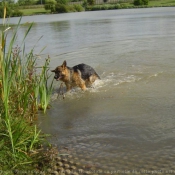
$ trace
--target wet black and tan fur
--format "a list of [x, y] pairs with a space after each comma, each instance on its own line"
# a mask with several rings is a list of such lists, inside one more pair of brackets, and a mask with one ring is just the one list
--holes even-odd
[[66, 61], [64, 61], [62, 65], [57, 67], [53, 70], [51, 71], [55, 73], [54, 79], [55, 78], [58, 82], [59, 80], [64, 82], [66, 86], [68, 92], [73, 87], [79, 87], [83, 90], [86, 90], [87, 87], [92, 85], [95, 81], [96, 80], [101, 78], [99, 76], [91, 66], [82, 63], [73, 67], [68, 67]]

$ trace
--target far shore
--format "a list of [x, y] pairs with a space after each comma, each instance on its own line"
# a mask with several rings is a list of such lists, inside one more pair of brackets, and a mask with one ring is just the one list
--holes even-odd
[[[94, 11], [112, 10], [129, 9], [133, 9], [148, 8], [152, 8], [171, 7], [175, 7], [175, 0], [149, 0], [149, 1], [148, 5], [141, 5], [137, 6], [133, 4], [134, 0], [95, 0], [95, 4], [93, 5], [88, 5], [83, 4], [83, 1], [71, 2], [68, 3], [64, 5], [60, 11], [63, 13], [73, 13], [77, 12]], [[17, 9], [13, 8], [13, 11], [11, 11], [11, 16], [9, 17], [28, 16], [40, 15], [55, 14], [61, 14], [58, 12], [52, 12], [50, 9], [48, 10], [45, 9], [45, 5], [44, 4], [41, 4], [37, 5], [32, 5], [16, 6]], [[1, 15], [0, 14], [1, 17], [0, 18], [3, 16]]]
[[[157, 3], [151, 3], [152, 2], [158, 2], [156, 1], [151, 1], [150, 3], [149, 5], [137, 6], [131, 5], [133, 4], [123, 3], [119, 6], [121, 7], [116, 7], [117, 4], [101, 4], [92, 6], [88, 6], [86, 10], [83, 11], [94, 11], [111, 10], [115, 10], [126, 9], [130, 9], [147, 8], [170, 7], [175, 7], [175, 2], [171, 4], [167, 3], [166, 5], [166, 3], [162, 5], [163, 4]], [[31, 16], [35, 15], [52, 14], [60, 14], [58, 13], [53, 13], [49, 11], [51, 10], [45, 10], [43, 5], [43, 7], [39, 6], [39, 8], [36, 8], [36, 7], [32, 9], [33, 8], [27, 9], [20, 9], [22, 10], [19, 10], [23, 12], [23, 16]], [[71, 12], [69, 13], [73, 13], [75, 12]]]

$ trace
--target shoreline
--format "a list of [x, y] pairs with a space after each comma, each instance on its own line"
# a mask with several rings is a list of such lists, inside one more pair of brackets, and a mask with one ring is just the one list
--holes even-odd
[[[116, 6], [116, 4], [100, 4], [98, 5], [90, 6], [89, 5], [88, 10], [86, 10], [79, 12], [75, 12], [59, 13], [54, 13], [50, 12], [44, 13], [46, 12], [42, 13], [43, 12], [39, 13], [35, 13], [35, 12], [28, 15], [23, 14], [22, 17], [33, 16], [48, 15], [64, 14], [77, 13], [85, 12], [98, 11], [114, 10], [134, 9], [141, 9], [156, 8], [170, 8], [170, 7], [174, 8], [175, 6], [175, 5], [164, 5], [152, 6], [148, 5], [144, 6], [146, 5], [140, 6], [130, 6], [118, 8], [112, 8], [109, 6]], [[108, 6], [111, 8], [105, 9], [99, 8], [101, 7], [105, 7], [103, 6]], [[21, 16], [11, 16], [13, 17], [9, 17], [12, 18], [19, 17]], [[29, 9], [25, 9], [23, 10], [27, 10]], [[3, 18], [0, 18], [1, 19], [3, 20]]]
[[[92, 10], [94, 9], [90, 10], [86, 10], [79, 12], [66, 12], [69, 13], [79, 13], [84, 12], [99, 11], [113, 10], [117, 10], [130, 9], [142, 9], [147, 8], [145, 9], [150, 8], [164, 8], [175, 7], [175, 5], [171, 5], [155, 6], [151, 6], [147, 5], [149, 6], [138, 6], [128, 7], [130, 6], [126, 7], [109, 9], [100, 9]], [[28, 15], [22, 15], [25, 16], [33, 16], [38, 15], [36, 16], [41, 15], [47, 15], [62, 14], [67, 14], [65, 13], [52, 13], [48, 12], [50, 13], [39, 13], [35, 14], [35, 13]], [[96, 6], [103, 6], [101, 5], [95, 5], [90, 7], [92, 7], [92, 8]], [[110, 5], [108, 6], [112, 5], [116, 5], [114, 4], [104, 4], [106, 5]]]
[[75, 155], [72, 152], [72, 151], [66, 148], [62, 148], [60, 151], [56, 146], [54, 146], [50, 148], [44, 148], [38, 153], [37, 157], [40, 158], [36, 161], [37, 162], [32, 164], [30, 168], [25, 168], [25, 166], [21, 168], [22, 169], [18, 168], [11, 170], [4, 170], [6, 171], [1, 170], [0, 173], [11, 175], [19, 174], [20, 175], [27, 174], [34, 175], [38, 174], [39, 175], [77, 175], [94, 174], [98, 174], [103, 172], [102, 168], [93, 163], [91, 164], [82, 163], [80, 159]]
[[[175, 6], [175, 5], [171, 6], [153, 6], [143, 7], [139, 7], [125, 8], [115, 9], [111, 9], [103, 10], [105, 9], [95, 10], [90, 10], [83, 11], [81, 12], [86, 12], [101, 11], [105, 11], [110, 10], [108, 11], [115, 10], [120, 10], [135, 9], [147, 9], [151, 8], [149, 9], [156, 8], [174, 8]], [[67, 13], [42, 13], [36, 14], [24, 15], [21, 17], [34, 16], [49, 15], [51, 15], [63, 14], [78, 13], [82, 13], [80, 12], [69, 12]], [[14, 17], [9, 17], [12, 18], [20, 18], [16, 16]], [[4, 19], [2, 18], [0, 18], [0, 19]]]

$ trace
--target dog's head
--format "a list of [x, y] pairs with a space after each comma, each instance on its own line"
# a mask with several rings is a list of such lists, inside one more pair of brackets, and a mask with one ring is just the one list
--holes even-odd
[[67, 64], [65, 60], [62, 65], [55, 68], [55, 70], [52, 70], [50, 71], [55, 73], [54, 79], [55, 78], [58, 82], [58, 80], [62, 80], [63, 82], [65, 75], [66, 77], [67, 71], [66, 72]]

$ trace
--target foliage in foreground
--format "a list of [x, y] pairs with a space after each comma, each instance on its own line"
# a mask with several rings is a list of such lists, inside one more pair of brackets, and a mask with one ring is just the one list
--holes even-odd
[[[36, 125], [32, 125], [31, 121], [36, 117], [37, 112], [39, 108], [44, 110], [45, 113], [49, 103], [52, 90], [52, 82], [49, 87], [47, 83], [48, 78], [49, 78], [47, 74], [49, 62], [49, 58], [46, 59], [43, 67], [41, 67], [41, 71], [37, 71], [36, 63], [37, 57], [34, 53], [34, 47], [30, 52], [26, 54], [25, 51], [25, 40], [30, 30], [31, 30], [32, 24], [28, 28], [20, 46], [15, 47], [15, 42], [17, 38], [18, 30], [20, 26], [20, 20], [19, 23], [15, 29], [13, 29], [13, 33], [9, 44], [7, 45], [8, 32], [11, 32], [10, 27], [4, 23], [2, 31], [0, 31], [0, 170], [7, 170], [11, 168], [19, 167], [23, 165], [30, 164], [33, 162], [31, 156], [40, 145], [43, 140], [43, 137], [40, 132], [37, 128]], [[4, 21], [5, 19], [5, 13], [4, 14]]]

